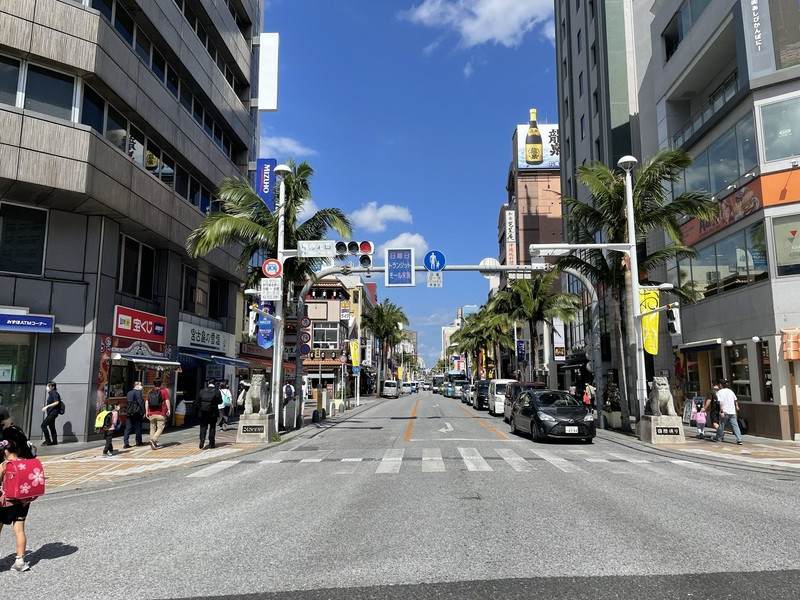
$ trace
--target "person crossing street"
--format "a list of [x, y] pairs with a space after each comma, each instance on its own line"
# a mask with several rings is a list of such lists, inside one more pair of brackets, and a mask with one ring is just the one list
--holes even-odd
[[216, 385], [216, 380], [212, 378], [208, 380], [208, 384], [198, 395], [197, 401], [198, 405], [198, 412], [200, 420], [199, 448], [203, 449], [205, 444], [206, 436], [208, 433], [209, 449], [214, 448], [217, 422], [219, 414], [219, 410], [218, 406], [224, 402], [222, 396]]

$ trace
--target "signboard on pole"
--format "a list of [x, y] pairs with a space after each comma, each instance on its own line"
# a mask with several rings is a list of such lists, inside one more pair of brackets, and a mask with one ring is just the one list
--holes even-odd
[[[263, 315], [259, 314], [258, 325], [257, 344], [264, 349], [272, 347], [274, 340], [274, 333], [273, 320]], [[259, 300], [259, 309], [266, 311], [270, 314], [274, 314], [274, 305], [270, 302]]]
[[327, 257], [332, 258], [336, 256], [336, 242], [332, 240], [320, 240], [312, 241], [298, 240], [297, 245], [298, 257], [303, 258], [319, 258]]
[[440, 271], [435, 272], [431, 271], [427, 271], [427, 287], [432, 288], [441, 288], [443, 279], [442, 272]]
[[277, 159], [270, 158], [256, 160], [256, 190], [259, 196], [265, 205], [270, 211], [274, 211], [275, 207], [274, 195], [275, 179], [275, 168], [277, 165]]
[[414, 268], [415, 258], [415, 250], [412, 248], [402, 248], [398, 249], [388, 248], [385, 251], [385, 285], [388, 287], [397, 287], [404, 286], [413, 287], [415, 284], [415, 272]]
[[262, 278], [260, 281], [260, 297], [261, 301], [277, 301], [281, 299], [282, 287], [282, 278]]

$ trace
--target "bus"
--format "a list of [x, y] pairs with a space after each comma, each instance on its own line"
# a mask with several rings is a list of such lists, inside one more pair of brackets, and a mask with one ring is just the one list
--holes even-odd
[[432, 378], [432, 393], [441, 393], [441, 387], [444, 382], [444, 376], [438, 375], [434, 375]]

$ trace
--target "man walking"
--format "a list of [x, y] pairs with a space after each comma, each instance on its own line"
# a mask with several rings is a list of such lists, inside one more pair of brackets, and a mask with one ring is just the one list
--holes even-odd
[[60, 395], [57, 391], [57, 387], [56, 382], [52, 381], [47, 383], [48, 394], [45, 406], [41, 409], [45, 416], [41, 426], [44, 440], [41, 445], [57, 445], [57, 437], [55, 423], [57, 417], [61, 412], [61, 400]]
[[166, 419], [171, 415], [169, 393], [166, 389], [162, 387], [163, 383], [161, 379], [154, 380], [154, 387], [148, 394], [145, 404], [145, 415], [150, 423], [150, 443], [152, 450], [159, 449], [158, 440], [164, 429], [166, 424]]
[[216, 387], [216, 380], [212, 378], [208, 380], [208, 384], [198, 395], [198, 407], [200, 422], [199, 445], [199, 449], [203, 449], [205, 443], [207, 431], [209, 443], [208, 448], [212, 450], [215, 446], [215, 440], [216, 426], [219, 413], [218, 407], [223, 401], [221, 393]]
[[142, 381], [135, 381], [133, 388], [127, 393], [126, 416], [126, 424], [123, 436], [123, 448], [130, 448], [129, 439], [131, 432], [134, 432], [136, 446], [143, 446], [142, 433], [142, 422], [145, 411], [145, 404], [142, 392]]
[[709, 439], [713, 442], [722, 442], [724, 438], [724, 430], [727, 423], [730, 422], [734, 434], [737, 440], [737, 444], [742, 445], [743, 441], [737, 418], [737, 412], [739, 409], [738, 399], [733, 391], [729, 389], [727, 380], [723, 379], [719, 379], [713, 385], [720, 407], [719, 425], [716, 432], [716, 436]]

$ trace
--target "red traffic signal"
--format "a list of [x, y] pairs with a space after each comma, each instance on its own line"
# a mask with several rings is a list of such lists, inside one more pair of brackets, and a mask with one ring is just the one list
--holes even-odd
[[348, 254], [356, 256], [359, 256], [358, 262], [360, 267], [368, 268], [372, 266], [372, 255], [374, 252], [374, 244], [370, 241], [360, 241], [350, 240], [348, 241], [338, 241], [335, 246], [337, 255], [344, 255]]

